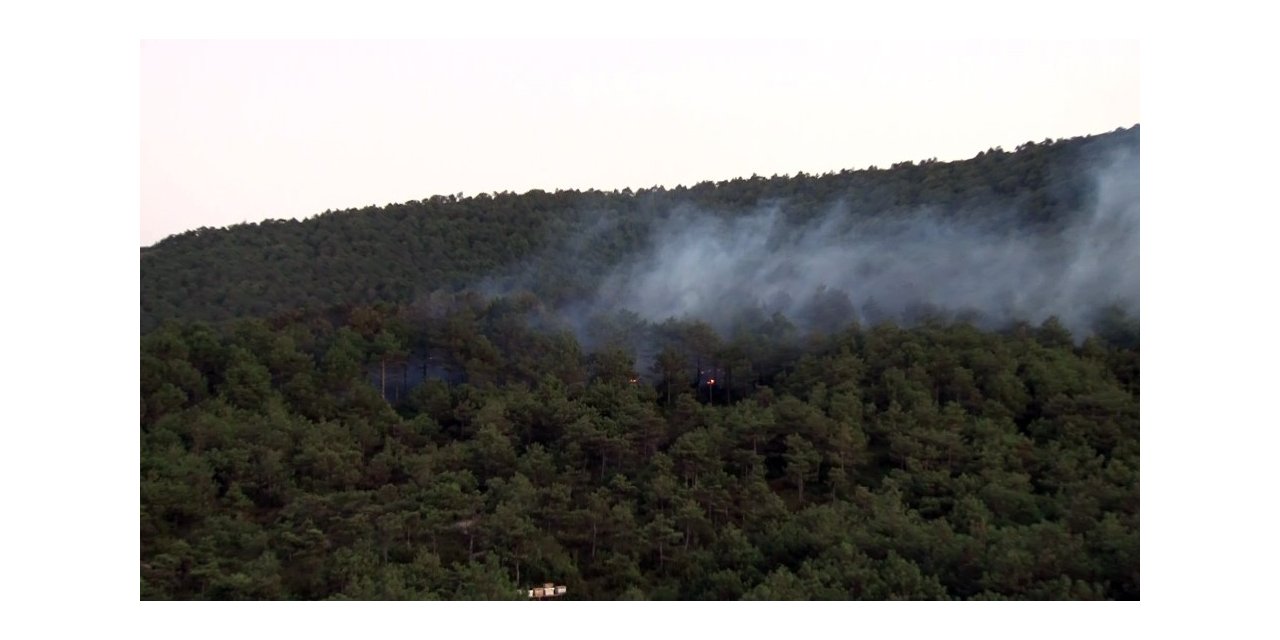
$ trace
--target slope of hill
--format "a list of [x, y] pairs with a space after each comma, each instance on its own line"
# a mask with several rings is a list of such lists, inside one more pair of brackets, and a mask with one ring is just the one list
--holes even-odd
[[140, 452], [140, 594], [143, 599], [525, 599], [529, 585], [567, 584], [566, 599], [1130, 599], [1140, 598], [1137, 127], [1105, 135], [988, 152], [972, 160], [625, 193], [571, 192], [450, 198], [180, 235], [143, 250]]
[[571, 191], [486, 194], [460, 199], [447, 195], [387, 206], [325, 213], [303, 221], [269, 221], [220, 229], [200, 229], [168, 238], [141, 251], [142, 329], [147, 332], [164, 319], [209, 320], [268, 315], [300, 307], [325, 308], [380, 302], [406, 303], [436, 290], [456, 291], [514, 273], [537, 274], [522, 284], [552, 306], [595, 296], [603, 280], [629, 259], [649, 248], [661, 232], [678, 234], [700, 217], [743, 218], [766, 208], [779, 212], [782, 227], [803, 228], [828, 215], [846, 221], [902, 219], [925, 214], [968, 229], [982, 228], [1042, 235], [1067, 225], [1096, 198], [1096, 171], [1119, 154], [1127, 154], [1136, 174], [1140, 129], [1136, 126], [1108, 134], [1020, 145], [1013, 153], [994, 148], [966, 161], [901, 163], [887, 169], [848, 170], [816, 176], [755, 177], [669, 189], [655, 188], [621, 192]]

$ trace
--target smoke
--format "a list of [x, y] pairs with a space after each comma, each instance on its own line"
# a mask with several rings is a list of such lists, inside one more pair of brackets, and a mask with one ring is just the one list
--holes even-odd
[[[478, 288], [488, 295], [506, 295], [521, 290], [539, 291], [549, 282], [575, 281], [579, 288], [553, 302], [554, 324], [572, 331], [588, 350], [601, 343], [600, 334], [645, 333], [644, 323], [661, 323], [669, 319], [700, 320], [724, 334], [744, 317], [767, 318], [780, 313], [802, 330], [835, 331], [855, 321], [866, 325], [889, 319], [907, 325], [925, 316], [960, 318], [990, 329], [1021, 321], [1039, 324], [1053, 315], [1079, 339], [1088, 335], [1103, 309], [1121, 309], [1136, 319], [1139, 311], [1139, 165], [1137, 151], [1122, 147], [1109, 152], [1104, 161], [1087, 170], [1087, 193], [1067, 216], [1050, 221], [1028, 220], [1027, 200], [1005, 199], [1002, 205], [976, 205], [945, 210], [929, 207], [906, 211], [857, 211], [841, 200], [815, 209], [772, 201], [748, 211], [712, 211], [686, 204], [675, 206], [639, 222], [604, 211], [578, 233], [563, 238], [556, 250], [526, 263], [503, 277], [488, 280]], [[641, 250], [610, 262], [600, 257], [598, 248], [641, 230]], [[636, 335], [632, 347], [645, 340]]]
[[886, 319], [909, 322], [924, 312], [965, 317], [988, 326], [1022, 320], [1038, 323], [1054, 315], [1073, 333], [1086, 336], [1099, 309], [1115, 305], [1137, 317], [1139, 303], [1139, 205], [1137, 157], [1121, 150], [1092, 175], [1094, 192], [1082, 210], [1055, 229], [1034, 231], [1019, 223], [1016, 210], [974, 217], [923, 209], [903, 215], [853, 215], [843, 203], [831, 204], [823, 214], [801, 225], [790, 224], [780, 202], [744, 216], [727, 217], [682, 206], [655, 223], [648, 253], [615, 268], [603, 280], [593, 305], [599, 311], [626, 309], [654, 323], [670, 318], [701, 319], [721, 330], [746, 308], [781, 313], [804, 329], [827, 329], [856, 320], [866, 323]]

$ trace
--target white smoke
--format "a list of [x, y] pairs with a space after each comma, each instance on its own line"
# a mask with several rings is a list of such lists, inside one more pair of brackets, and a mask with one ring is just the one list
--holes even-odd
[[880, 317], [904, 321], [923, 308], [952, 313], [962, 312], [987, 324], [1024, 320], [1037, 324], [1053, 315], [1077, 335], [1087, 334], [1096, 312], [1106, 306], [1119, 306], [1137, 317], [1139, 304], [1139, 222], [1138, 159], [1134, 153], [1119, 151], [1093, 174], [1094, 196], [1067, 224], [1052, 232], [1034, 231], [1016, 223], [1013, 211], [973, 218], [949, 217], [925, 208], [908, 215], [854, 216], [841, 204], [832, 205], [820, 216], [799, 226], [787, 222], [781, 205], [766, 206], [749, 215], [723, 216], [689, 207], [678, 207], [653, 225], [650, 251], [613, 269], [604, 279], [592, 307], [595, 312], [628, 310], [657, 323], [671, 317], [699, 319], [718, 327], [745, 307], [781, 312], [801, 326], [812, 325], [815, 301], [848, 295], [850, 320], [873, 321]]

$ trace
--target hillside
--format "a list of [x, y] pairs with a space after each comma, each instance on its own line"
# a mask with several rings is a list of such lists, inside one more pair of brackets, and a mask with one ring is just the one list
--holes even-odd
[[378, 302], [408, 303], [435, 291], [457, 291], [509, 273], [537, 273], [522, 284], [553, 307], [594, 295], [608, 272], [649, 247], [657, 230], [679, 231], [697, 216], [737, 219], [767, 207], [777, 210], [786, 226], [799, 227], [830, 212], [846, 220], [905, 218], [923, 212], [970, 228], [995, 227], [1027, 234], [1045, 233], [1070, 222], [1094, 197], [1093, 171], [1120, 151], [1138, 157], [1139, 127], [1108, 134], [1026, 144], [1011, 152], [993, 148], [963, 162], [904, 162], [887, 169], [848, 170], [816, 176], [756, 177], [682, 187], [615, 192], [571, 191], [486, 194], [460, 199], [447, 195], [387, 206], [325, 213], [302, 221], [270, 221], [218, 229], [201, 229], [174, 236], [141, 250], [142, 330], [151, 330], [163, 319], [219, 321], [237, 317], [269, 315], [302, 307], [325, 309]]
[[826, 175], [747, 179], [631, 193], [569, 192], [449, 198], [183, 234], [142, 250], [140, 596], [147, 599], [526, 599], [527, 589], [550, 581], [568, 587], [563, 599], [1140, 599], [1140, 337], [1138, 317], [1138, 131], [1136, 127], [1104, 135], [994, 150], [962, 162], [926, 162]]

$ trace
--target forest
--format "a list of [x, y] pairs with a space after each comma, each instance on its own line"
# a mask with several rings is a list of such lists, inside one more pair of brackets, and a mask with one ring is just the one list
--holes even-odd
[[[1136, 190], [1113, 186], [1117, 153], [1136, 173], [1138, 126], [1106, 134], [988, 150], [969, 160], [699, 184], [686, 188], [457, 196], [181, 234], [141, 250], [140, 595], [142, 599], [526, 600], [528, 589], [548, 582], [567, 586], [567, 600], [1139, 599], [1139, 329], [1136, 282]], [[670, 290], [697, 276], [664, 267], [693, 258], [698, 274], [717, 252], [737, 254], [756, 228], [767, 238], [754, 250], [782, 260], [726, 259], [701, 288]], [[877, 272], [860, 265], [847, 279], [812, 280], [855, 254], [887, 261], [905, 237], [918, 245], [901, 266]], [[986, 271], [955, 281], [945, 267], [994, 243], [1001, 251], [975, 254], [1017, 272], [1003, 280]], [[883, 235], [873, 231], [906, 219], [982, 233]], [[784, 298], [749, 295], [773, 286], [794, 291]], [[907, 273], [945, 286], [896, 282]], [[945, 255], [938, 268], [920, 266], [926, 255]], [[805, 240], [816, 227], [829, 239], [821, 245]], [[1054, 289], [1027, 274], [1072, 283]], [[825, 257], [805, 270], [815, 246]], [[851, 283], [883, 281], [871, 291]]]

